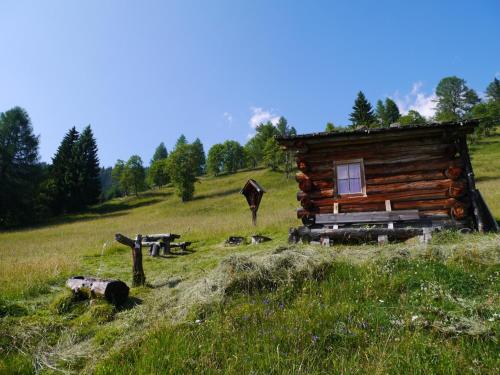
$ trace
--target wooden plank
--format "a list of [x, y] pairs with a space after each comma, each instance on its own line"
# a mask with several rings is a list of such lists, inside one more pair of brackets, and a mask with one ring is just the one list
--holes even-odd
[[381, 211], [352, 213], [322, 214], [316, 215], [316, 223], [321, 224], [334, 223], [338, 224], [347, 223], [355, 223], [378, 222], [397, 221], [418, 220], [420, 216], [418, 210], [402, 210], [398, 211]]

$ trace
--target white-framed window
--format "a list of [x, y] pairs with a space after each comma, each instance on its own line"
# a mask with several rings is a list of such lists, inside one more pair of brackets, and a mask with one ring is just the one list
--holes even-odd
[[335, 163], [336, 191], [336, 195], [347, 195], [351, 194], [360, 195], [365, 194], [365, 183], [363, 161], [361, 160], [352, 160], [348, 161], [340, 161]]

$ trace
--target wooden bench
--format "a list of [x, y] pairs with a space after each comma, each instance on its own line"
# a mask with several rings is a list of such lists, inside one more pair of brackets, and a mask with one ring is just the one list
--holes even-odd
[[[320, 241], [322, 245], [329, 245], [331, 238], [362, 237], [364, 236], [369, 238], [376, 235], [379, 244], [388, 243], [389, 236], [397, 238], [407, 238], [420, 235], [423, 242], [427, 242], [430, 238], [430, 229], [426, 228], [394, 228], [394, 222], [414, 222], [420, 219], [419, 210], [404, 210], [392, 211], [390, 201], [386, 201], [386, 211], [343, 213], [338, 213], [338, 204], [334, 204], [334, 213], [330, 214], [320, 214], [316, 215], [316, 224], [323, 225], [323, 228], [318, 230], [312, 230], [320, 234]], [[384, 228], [361, 228], [357, 227], [339, 228], [339, 225], [348, 225], [351, 224], [380, 224], [388, 226]]]

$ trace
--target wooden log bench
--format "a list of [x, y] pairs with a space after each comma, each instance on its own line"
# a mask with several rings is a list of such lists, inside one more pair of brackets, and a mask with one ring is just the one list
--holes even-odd
[[[330, 214], [320, 214], [316, 215], [315, 222], [320, 228], [307, 229], [303, 228], [297, 233], [290, 232], [290, 237], [299, 238], [309, 238], [313, 240], [319, 240], [322, 245], [329, 246], [331, 239], [350, 240], [348, 239], [368, 240], [372, 240], [376, 239], [380, 245], [388, 242], [389, 238], [402, 240], [417, 236], [420, 236], [421, 241], [427, 243], [431, 238], [431, 228], [425, 227], [395, 227], [395, 223], [416, 222], [420, 220], [419, 210], [402, 210], [392, 211], [390, 201], [386, 201], [386, 211], [357, 212], [347, 213], [339, 213], [337, 203], [334, 207], [334, 213]], [[360, 225], [373, 225], [373, 227], [360, 227]]]

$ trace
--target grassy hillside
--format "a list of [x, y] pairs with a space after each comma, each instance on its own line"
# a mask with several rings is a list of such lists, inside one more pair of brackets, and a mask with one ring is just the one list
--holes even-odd
[[[169, 188], [107, 203], [82, 214], [64, 217], [41, 227], [0, 233], [0, 373], [52, 372], [57, 370], [111, 373], [251, 372], [299, 373], [344, 372], [486, 372], [498, 369], [497, 345], [500, 313], [500, 240], [498, 235], [463, 235], [448, 233], [437, 236], [428, 248], [412, 243], [377, 246], [339, 246], [331, 249], [303, 246], [289, 247], [286, 243], [287, 227], [299, 224], [295, 217], [295, 182], [268, 170], [254, 170], [223, 177], [202, 179], [196, 187], [195, 201], [182, 204]], [[64, 289], [64, 278], [76, 274], [119, 278], [131, 284], [131, 251], [113, 242], [116, 231], [128, 235], [168, 231], [181, 234], [183, 240], [193, 241], [193, 251], [154, 259], [145, 256], [144, 263], [148, 286], [132, 289], [130, 303], [116, 308], [104, 302], [75, 301]], [[473, 162], [479, 187], [496, 217], [500, 220], [500, 135], [473, 147]], [[267, 190], [259, 211], [257, 228], [252, 228], [250, 212], [239, 190], [248, 178], [256, 178]], [[222, 242], [230, 235], [249, 235], [256, 231], [272, 237], [273, 241], [257, 246], [225, 247]]]

